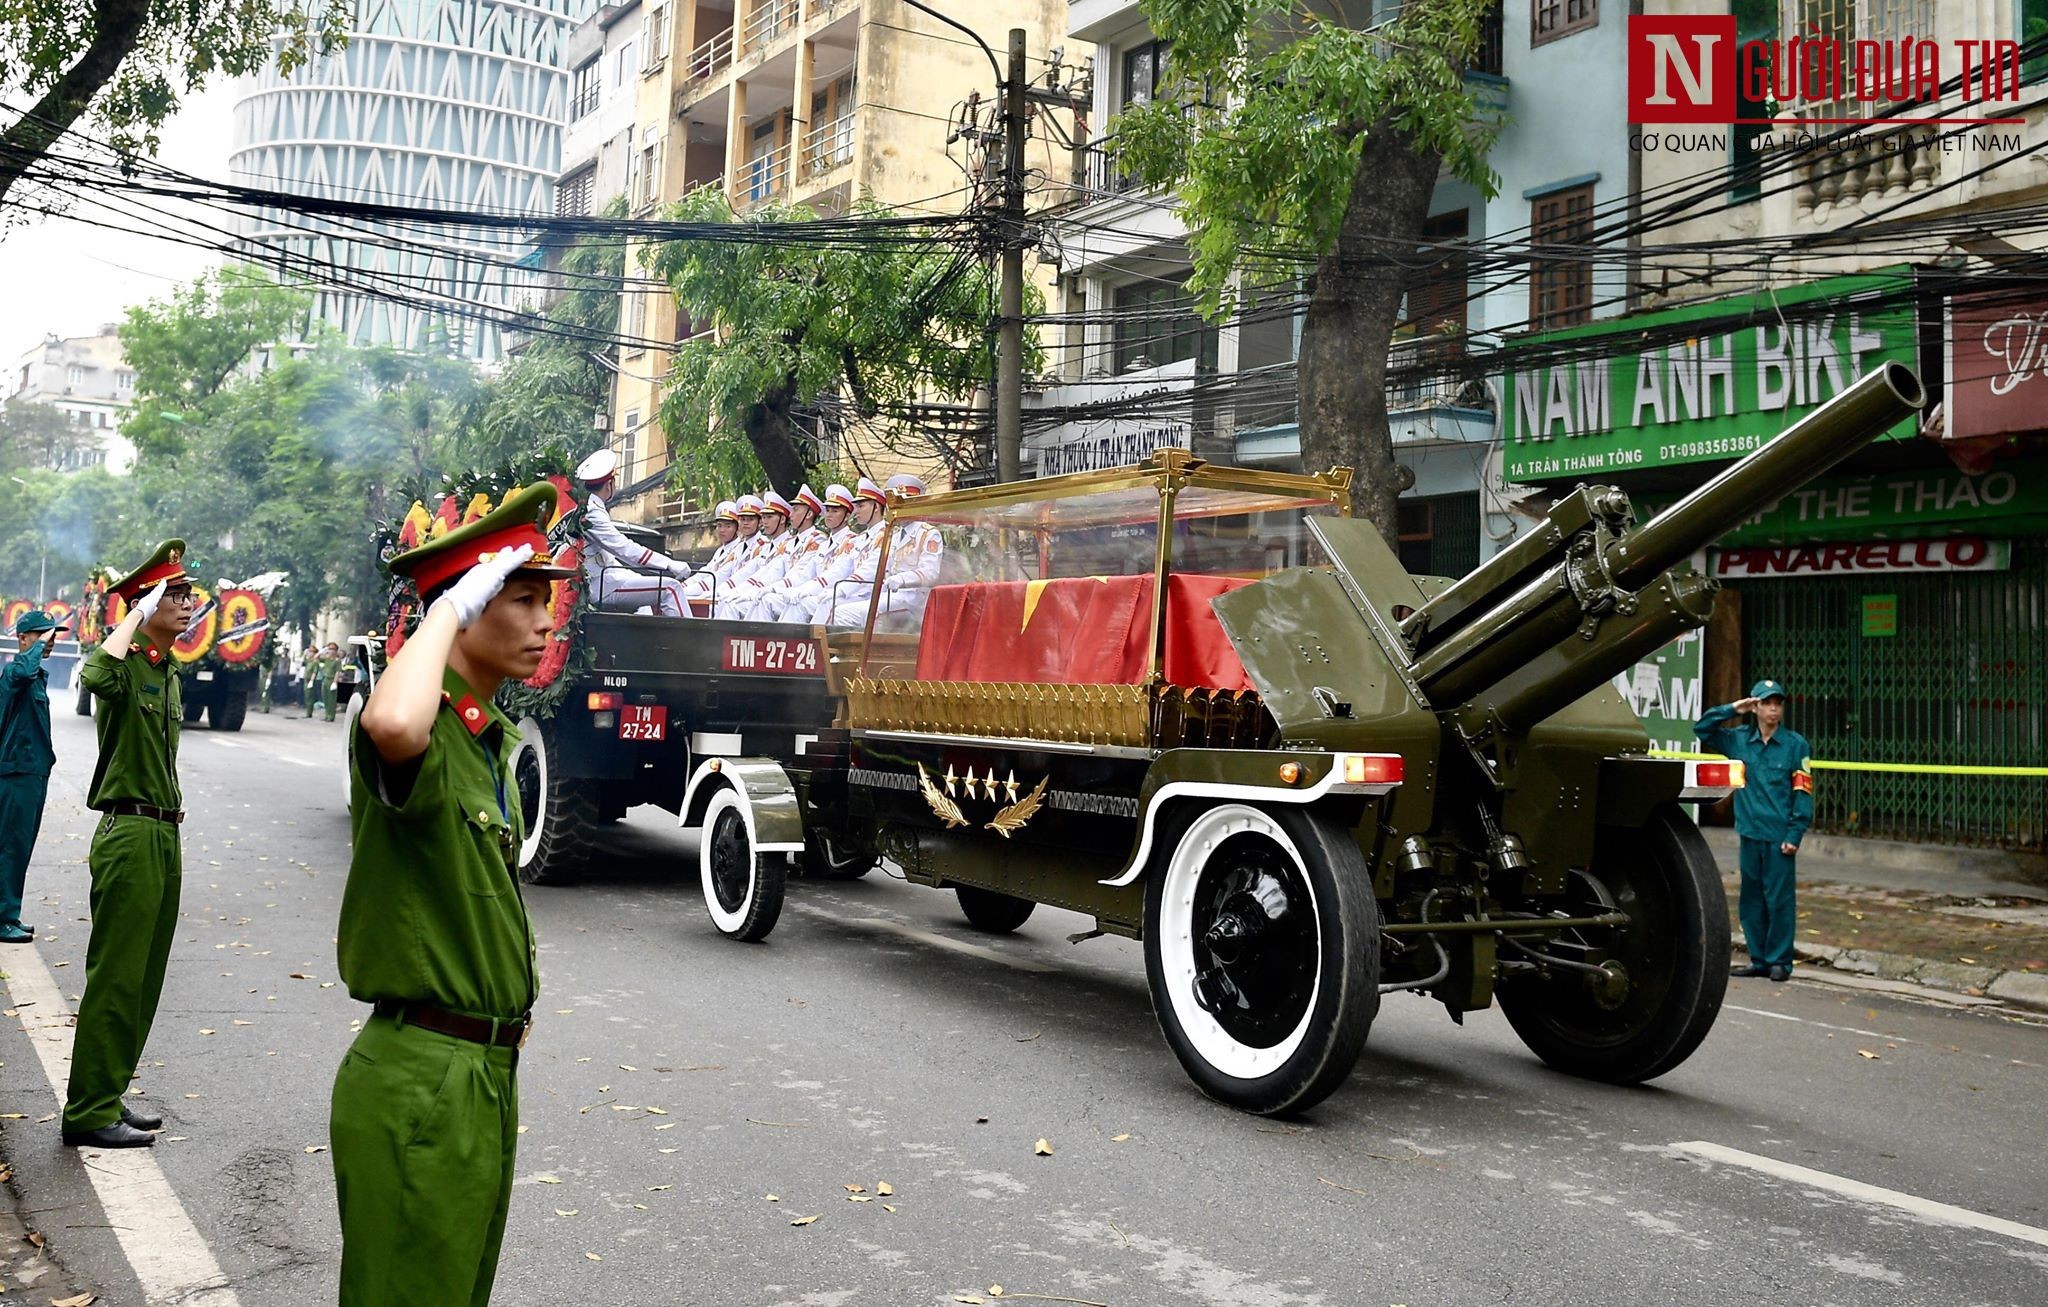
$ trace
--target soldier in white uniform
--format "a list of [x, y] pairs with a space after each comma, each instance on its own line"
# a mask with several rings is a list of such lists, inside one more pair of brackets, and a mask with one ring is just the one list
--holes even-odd
[[842, 485], [831, 484], [823, 497], [823, 541], [816, 550], [799, 559], [785, 577], [783, 584], [763, 599], [761, 612], [766, 620], [790, 622], [809, 622], [826, 592], [822, 578], [826, 571], [841, 555], [854, 547], [854, 531], [849, 522], [855, 504], [852, 492]]
[[749, 616], [754, 605], [765, 593], [768, 586], [780, 578], [786, 568], [794, 535], [788, 530], [792, 507], [782, 495], [771, 489], [761, 495], [760, 531], [756, 538], [766, 542], [752, 560], [734, 569], [730, 583], [722, 589], [715, 611], [716, 616], [729, 619], [743, 619]]
[[711, 602], [715, 592], [713, 577], [728, 565], [738, 546], [738, 521], [736, 503], [732, 500], [723, 500], [716, 506], [713, 524], [718, 543], [707, 562], [684, 583], [684, 597], [691, 602]]
[[793, 579], [800, 584], [814, 574], [817, 561], [822, 557], [827, 537], [816, 523], [823, 510], [823, 503], [812, 489], [805, 483], [790, 500], [791, 512], [788, 552], [778, 574], [771, 580], [764, 580], [761, 595], [754, 602], [747, 615], [751, 620], [771, 621], [780, 620], [781, 599], [788, 593]]
[[599, 608], [629, 611], [651, 606], [664, 616], [685, 616], [688, 612], [680, 583], [691, 575], [689, 564], [631, 542], [611, 521], [604, 501], [615, 491], [618, 461], [615, 451], [605, 447], [588, 456], [575, 471], [587, 491], [582, 528], [583, 546], [582, 565], [593, 600]]
[[[891, 623], [891, 629], [915, 629], [943, 563], [944, 541], [936, 525], [926, 521], [911, 521], [896, 527], [882, 584], [883, 595], [878, 615], [907, 618]], [[905, 474], [891, 477], [884, 489], [904, 499], [926, 494], [926, 484], [916, 475]]]
[[842, 560], [836, 563], [825, 573], [826, 593], [813, 617], [814, 622], [840, 627], [865, 625], [884, 531], [879, 524], [887, 501], [885, 492], [869, 478], [861, 476], [855, 491], [854, 523], [856, 530], [854, 549]]

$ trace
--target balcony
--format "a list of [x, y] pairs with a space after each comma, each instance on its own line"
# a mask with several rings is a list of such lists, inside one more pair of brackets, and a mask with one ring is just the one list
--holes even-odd
[[700, 44], [690, 53], [685, 68], [685, 84], [690, 85], [707, 81], [717, 76], [732, 64], [734, 55], [733, 32], [730, 27], [715, 34]]
[[741, 163], [733, 176], [731, 196], [734, 208], [742, 210], [788, 195], [791, 147], [785, 143]]
[[748, 54], [755, 53], [791, 31], [797, 26], [799, 5], [797, 0], [757, 0], [744, 28], [741, 50]]
[[855, 128], [854, 114], [846, 113], [827, 121], [817, 124], [805, 133], [803, 140], [803, 178], [808, 181], [852, 162]]
[[[1938, 129], [1921, 126], [1917, 144], [1912, 123], [1893, 128], [1875, 128], [1837, 142], [1800, 164], [1792, 197], [1795, 218], [1826, 224], [1831, 216], [1852, 218], [1931, 187], [1939, 171], [1940, 151], [1926, 147], [1936, 141]], [[1816, 133], [1832, 130], [1821, 126]]]

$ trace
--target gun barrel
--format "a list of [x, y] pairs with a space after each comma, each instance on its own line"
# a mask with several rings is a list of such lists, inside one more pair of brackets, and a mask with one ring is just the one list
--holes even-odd
[[1766, 505], [1820, 475], [1923, 406], [1926, 394], [1916, 374], [1901, 363], [1889, 362], [1861, 378], [1850, 387], [1617, 542], [1607, 556], [1616, 585], [1634, 591], [1714, 541]]

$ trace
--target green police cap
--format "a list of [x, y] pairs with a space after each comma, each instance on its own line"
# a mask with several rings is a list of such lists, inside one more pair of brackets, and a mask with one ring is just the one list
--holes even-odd
[[1754, 684], [1750, 693], [1750, 697], [1761, 700], [1775, 697], [1780, 698], [1787, 698], [1785, 689], [1780, 682], [1770, 679], [1762, 679]]
[[552, 580], [574, 576], [573, 570], [554, 565], [546, 532], [557, 503], [557, 489], [547, 482], [538, 482], [510, 493], [498, 507], [474, 520], [391, 559], [389, 566], [396, 575], [411, 578], [423, 596], [455, 579], [472, 567], [496, 556], [499, 552], [525, 545], [533, 548], [533, 555], [514, 576]]
[[191, 580], [183, 565], [187, 542], [179, 538], [163, 541], [143, 564], [111, 586], [110, 590], [131, 602], [160, 582], [167, 582], [174, 585]]
[[57, 623], [47, 612], [41, 609], [31, 609], [20, 616], [15, 624], [14, 633], [18, 636], [43, 633], [53, 630], [69, 630], [68, 624]]

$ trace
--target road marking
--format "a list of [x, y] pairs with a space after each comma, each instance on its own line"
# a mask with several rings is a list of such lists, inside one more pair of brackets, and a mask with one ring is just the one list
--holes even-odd
[[1892, 1207], [1941, 1224], [1976, 1229], [2048, 1248], [2048, 1230], [2000, 1218], [1705, 1141], [1673, 1143], [1672, 1150], [1725, 1164], [1748, 1168], [1802, 1185], [1869, 1203]]
[[838, 924], [882, 931], [1026, 972], [1049, 973], [1057, 971], [1056, 967], [1029, 959], [1014, 956], [980, 945], [956, 939], [916, 927], [904, 922], [877, 917], [845, 918], [829, 909], [808, 904], [791, 903], [791, 907], [810, 915], [827, 918]]
[[1921, 1042], [1907, 1037], [1860, 1028], [1854, 1028], [1777, 1012], [1724, 1003], [1724, 1009], [1781, 1020], [1812, 1025], [1818, 1028], [1873, 1038], [1883, 1039], [1903, 1044]]
[[[111, 1227], [150, 1304], [176, 1304], [180, 1307], [239, 1307], [239, 1299], [149, 1149], [86, 1149], [76, 1150]], [[3, 955], [9, 992], [19, 1010], [21, 1024], [38, 1056], [61, 1113], [73, 1043], [72, 1017], [53, 975], [35, 946], [11, 948]]]

